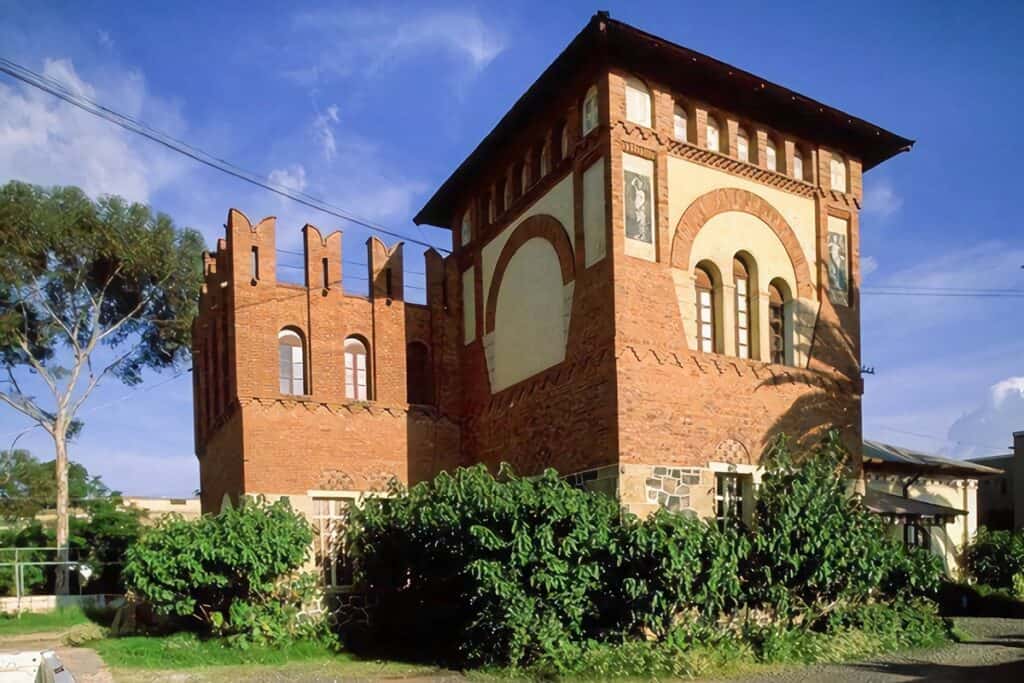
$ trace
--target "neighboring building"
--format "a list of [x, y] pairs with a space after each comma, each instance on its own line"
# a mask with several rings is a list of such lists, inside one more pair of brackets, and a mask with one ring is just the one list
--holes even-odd
[[1005, 530], [1016, 529], [1024, 529], [1024, 465], [1019, 464], [1024, 458], [1024, 430], [1013, 433], [1014, 445], [1011, 454], [974, 458], [969, 461], [1003, 470], [1001, 475], [983, 480], [980, 484], [978, 500], [979, 504], [979, 524], [988, 528]]
[[201, 507], [199, 498], [175, 498], [132, 496], [123, 496], [123, 503], [144, 511], [145, 515], [144, 522], [151, 524], [170, 514], [176, 514], [186, 519], [197, 519], [201, 514]]
[[760, 453], [778, 432], [811, 438], [834, 426], [855, 453], [861, 442], [859, 214], [863, 172], [910, 147], [912, 141], [729, 65], [630, 27], [599, 12], [422, 208], [414, 221], [452, 229], [454, 254], [426, 253], [426, 304], [405, 302], [402, 247], [368, 240], [370, 296], [358, 298], [341, 291], [341, 237], [305, 226], [306, 286], [289, 285], [275, 280], [275, 221], [269, 217], [254, 225], [236, 209], [229, 212], [225, 237], [206, 261], [206, 281], [194, 332], [195, 426], [203, 510], [215, 510], [224, 496], [251, 493], [288, 496], [323, 528], [336, 526], [342, 499], [384, 487], [391, 477], [410, 484], [457, 465], [508, 461], [523, 475], [554, 467], [580, 485], [607, 492], [641, 515], [661, 505], [710, 517], [748, 514]]
[[866, 489], [864, 500], [867, 507], [892, 522], [894, 532], [908, 545], [928, 548], [941, 558], [948, 573], [955, 574], [960, 568], [964, 548], [975, 536], [979, 523], [979, 487], [989, 480], [1002, 474], [1001, 470], [965, 460], [950, 459], [873, 441], [864, 441], [863, 466]]

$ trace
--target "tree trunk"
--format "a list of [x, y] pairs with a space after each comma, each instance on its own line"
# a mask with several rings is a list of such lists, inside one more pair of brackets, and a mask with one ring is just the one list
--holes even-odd
[[[68, 464], [66, 434], [65, 430], [59, 427], [54, 431], [56, 476], [56, 528], [57, 562], [68, 562], [69, 522], [69, 497]], [[66, 595], [69, 591], [69, 573], [67, 564], [56, 565], [55, 595]]]

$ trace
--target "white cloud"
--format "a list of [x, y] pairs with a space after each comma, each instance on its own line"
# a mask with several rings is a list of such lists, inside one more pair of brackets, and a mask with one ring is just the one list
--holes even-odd
[[[135, 201], [148, 202], [153, 192], [179, 176], [186, 165], [184, 160], [112, 124], [43, 92], [24, 85], [0, 85], [0, 180], [17, 179], [44, 185], [76, 185], [91, 196], [114, 193]], [[181, 121], [172, 106], [148, 94], [143, 76], [135, 72], [121, 72], [101, 85], [83, 80], [69, 59], [45, 59], [42, 74], [58, 81], [74, 93], [103, 102], [128, 115], [166, 122]]]
[[[1024, 262], [1024, 248], [999, 241], [989, 241], [955, 249], [920, 261], [915, 265], [895, 270], [887, 268], [883, 275], [872, 279], [871, 287], [1003, 289], [1020, 288], [1021, 276], [1020, 264]], [[948, 324], [950, 320], [950, 304], [957, 301], [961, 304], [956, 307], [957, 323], [961, 327], [971, 324], [986, 324], [995, 309], [1001, 310], [1019, 300], [991, 298], [959, 299], [916, 296], [900, 296], [882, 295], [865, 292], [863, 315], [865, 328], [887, 329], [894, 334], [903, 329], [908, 334], [919, 334], [926, 328]]]
[[468, 9], [438, 9], [418, 12], [403, 8], [377, 7], [373, 9], [320, 10], [300, 13], [294, 17], [293, 25], [297, 31], [320, 34], [318, 40], [322, 46], [311, 62], [287, 71], [288, 76], [306, 85], [354, 75], [368, 76], [420, 56], [443, 53], [464, 67], [463, 75], [474, 76], [487, 67], [506, 48], [506, 40], [503, 34], [485, 22], [476, 11]]
[[872, 256], [864, 256], [861, 260], [861, 274], [862, 278], [865, 278], [877, 271], [879, 265], [877, 259]]
[[272, 170], [268, 177], [270, 183], [281, 186], [292, 191], [303, 192], [307, 184], [305, 167], [300, 164], [294, 164], [284, 168]]
[[959, 418], [950, 427], [948, 435], [954, 453], [961, 457], [972, 457], [996, 454], [1007, 451], [1007, 445], [1012, 439], [1012, 432], [1024, 429], [1024, 376], [1013, 376], [1005, 379], [991, 386], [982, 404]]
[[863, 212], [867, 214], [874, 214], [884, 218], [893, 215], [902, 207], [903, 199], [895, 190], [890, 180], [884, 178], [874, 181], [869, 178], [864, 189], [864, 201]]
[[315, 136], [321, 148], [324, 157], [329, 161], [333, 160], [337, 151], [337, 143], [334, 130], [335, 126], [339, 121], [339, 110], [337, 106], [333, 105], [327, 108], [325, 112], [316, 113], [312, 126]]

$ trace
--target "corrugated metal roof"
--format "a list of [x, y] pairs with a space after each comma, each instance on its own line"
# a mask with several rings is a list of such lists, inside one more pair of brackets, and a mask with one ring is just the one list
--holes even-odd
[[863, 457], [866, 464], [870, 461], [916, 466], [941, 472], [973, 473], [979, 475], [991, 475], [1002, 474], [1002, 470], [968, 461], [943, 457], [911, 450], [871, 440], [863, 440]]
[[894, 494], [868, 489], [862, 499], [864, 504], [867, 509], [878, 514], [885, 514], [930, 517], [940, 516], [944, 517], [967, 514], [966, 511], [955, 508], [927, 502], [921, 500], [905, 498]]

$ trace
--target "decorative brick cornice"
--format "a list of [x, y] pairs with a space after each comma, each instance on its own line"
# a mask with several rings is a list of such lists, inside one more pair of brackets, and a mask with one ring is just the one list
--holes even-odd
[[615, 359], [621, 363], [654, 363], [658, 365], [683, 369], [690, 367], [703, 374], [735, 374], [740, 377], [748, 376], [758, 381], [760, 386], [792, 384], [799, 384], [836, 393], [858, 393], [856, 385], [838, 372], [828, 374], [800, 368], [776, 365], [763, 362], [695, 351], [674, 351], [626, 344], [621, 347]]
[[637, 144], [636, 140], [647, 142], [653, 142], [673, 156], [788, 192], [803, 197], [830, 196], [838, 203], [859, 208], [859, 202], [851, 195], [822, 189], [809, 182], [793, 178], [787, 175], [736, 159], [724, 154], [703, 148], [691, 143], [668, 138], [651, 129], [619, 120], [614, 123], [613, 128], [619, 128], [632, 140], [623, 139], [621, 143], [624, 151], [643, 156], [643, 151], [650, 153], [649, 148]]
[[311, 412], [325, 411], [339, 417], [349, 417], [363, 415], [391, 418], [422, 417], [436, 422], [459, 423], [458, 418], [442, 413], [434, 406], [398, 404], [388, 404], [371, 401], [367, 402], [358, 401], [334, 402], [317, 401], [310, 398], [278, 396], [247, 396], [239, 398], [238, 403], [242, 408], [249, 407], [275, 408], [280, 407], [304, 409]]

